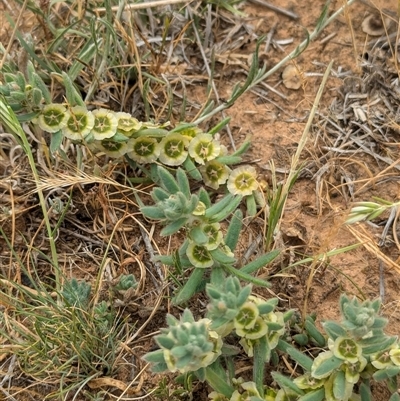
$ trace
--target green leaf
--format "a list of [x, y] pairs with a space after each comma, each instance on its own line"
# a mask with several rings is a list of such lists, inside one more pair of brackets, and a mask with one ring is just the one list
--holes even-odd
[[309, 392], [299, 398], [298, 397], [298, 401], [324, 401], [325, 399], [325, 389], [323, 388], [319, 388], [319, 389]]
[[270, 263], [280, 254], [280, 250], [274, 250], [270, 252], [261, 256], [255, 260], [244, 266], [240, 269], [241, 272], [250, 274], [258, 270], [263, 267], [267, 266]]
[[208, 384], [217, 392], [222, 394], [229, 399], [232, 395], [235, 389], [227, 383], [226, 377], [224, 377], [220, 374], [218, 374], [218, 369], [212, 367], [218, 363], [218, 360], [211, 365], [205, 368], [205, 377]]
[[209, 129], [208, 134], [213, 135], [214, 135], [217, 133], [230, 122], [231, 118], [229, 117], [227, 117], [225, 118], [210, 130]]
[[14, 76], [15, 82], [19, 87], [22, 91], [25, 91], [26, 82], [24, 76], [21, 72], [19, 72]]
[[52, 101], [51, 93], [50, 92], [47, 87], [47, 86], [42, 79], [37, 73], [33, 73], [33, 77], [35, 85], [41, 92], [46, 104], [50, 104]]
[[63, 71], [62, 74], [63, 81], [66, 91], [66, 97], [68, 102], [70, 106], [74, 106], [77, 105], [82, 107], [86, 107], [86, 105], [82, 98], [80, 94], [75, 87], [72, 80], [71, 79], [68, 75], [68, 74]]
[[323, 347], [327, 346], [326, 345], [326, 340], [324, 336], [322, 334], [316, 327], [314, 323], [313, 319], [308, 316], [305, 321], [304, 327], [308, 334], [314, 339], [318, 346]]
[[339, 324], [333, 321], [327, 321], [322, 323], [322, 325], [328, 336], [334, 340], [339, 337], [346, 337], [347, 333], [345, 329]]
[[190, 199], [191, 195], [190, 187], [188, 179], [184, 170], [180, 168], [178, 168], [176, 174], [176, 180], [181, 192], [184, 194], [187, 199]]
[[163, 189], [159, 187], [156, 187], [152, 190], [151, 195], [152, 199], [156, 202], [158, 202], [163, 201], [169, 198], [170, 194], [166, 191]]
[[236, 261], [236, 259], [232, 256], [227, 255], [226, 253], [219, 248], [209, 251], [213, 259], [218, 262], [224, 265], [229, 264], [234, 264]]
[[306, 346], [309, 342], [309, 338], [307, 334], [303, 333], [299, 333], [292, 336], [292, 338], [298, 345], [302, 346]]
[[38, 107], [41, 105], [42, 101], [42, 94], [41, 90], [37, 88], [33, 88], [32, 91], [32, 100], [35, 106]]
[[95, 42], [92, 38], [86, 42], [82, 48], [77, 57], [73, 63], [68, 73], [69, 78], [70, 77], [71, 81], [75, 81], [81, 71], [85, 66], [91, 62], [96, 53], [96, 50], [102, 42], [101, 38], [96, 41]]
[[204, 217], [208, 219], [211, 218], [216, 214], [220, 212], [225, 208], [233, 201], [234, 197], [235, 196], [231, 194], [227, 194], [218, 202], [214, 204], [206, 210]]
[[156, 206], [144, 206], [140, 208], [141, 213], [146, 217], [149, 218], [156, 220], [163, 220], [165, 219], [165, 215], [163, 210]]
[[366, 355], [374, 354], [374, 353], [387, 349], [397, 341], [397, 337], [388, 337], [385, 339], [383, 338], [380, 344], [374, 344], [369, 346], [365, 346], [361, 349], [363, 349], [363, 354]]
[[333, 382], [333, 393], [336, 398], [340, 400], [344, 399], [346, 392], [346, 382], [345, 375], [344, 371], [338, 371], [335, 376]]
[[264, 394], [264, 376], [265, 366], [266, 362], [269, 362], [270, 350], [268, 345], [266, 336], [264, 336], [259, 339], [255, 341], [254, 349], [253, 366], [253, 380], [260, 395], [263, 396]]
[[270, 283], [264, 280], [256, 278], [246, 273], [241, 270], [236, 269], [232, 266], [228, 265], [225, 265], [224, 268], [230, 273], [236, 276], [241, 279], [254, 284], [257, 285], [268, 288], [272, 285]]
[[373, 401], [371, 391], [370, 386], [364, 383], [361, 383], [360, 386], [360, 390], [359, 390], [361, 398], [362, 401]]
[[163, 351], [162, 349], [158, 349], [160, 350], [153, 351], [148, 353], [143, 356], [143, 359], [147, 362], [154, 363], [158, 363], [165, 362]]
[[211, 205], [211, 202], [210, 197], [208, 193], [204, 188], [205, 187], [201, 187], [198, 193], [199, 201], [201, 201], [208, 209]]
[[242, 161], [242, 157], [238, 156], [226, 155], [222, 156], [218, 156], [215, 160], [225, 165], [231, 165], [240, 163]]
[[400, 366], [392, 366], [387, 368], [379, 370], [373, 374], [373, 378], [377, 381], [380, 381], [388, 379], [397, 375], [400, 373]]
[[197, 181], [202, 181], [202, 176], [200, 172], [196, 166], [191, 158], [192, 157], [187, 157], [183, 163], [183, 166], [190, 176], [192, 178]]
[[207, 243], [208, 242], [208, 238], [200, 226], [196, 226], [190, 230], [190, 237], [196, 244], [203, 245]]
[[50, 151], [52, 153], [54, 153], [59, 149], [64, 137], [61, 130], [51, 134]]
[[191, 275], [183, 287], [179, 291], [172, 300], [172, 304], [179, 305], [188, 301], [195, 293], [198, 287], [201, 283], [206, 269], [200, 268], [196, 268], [192, 271]]
[[226, 234], [224, 240], [226, 245], [233, 251], [236, 247], [239, 239], [240, 233], [243, 223], [243, 214], [240, 209], [237, 209], [234, 213], [232, 217]]
[[273, 311], [274, 309], [277, 305], [279, 301], [277, 298], [272, 298], [267, 301], [267, 302], [257, 305], [258, 311], [259, 309], [260, 314], [267, 314]]
[[167, 191], [171, 194], [175, 194], [180, 191], [179, 185], [171, 173], [165, 168], [161, 166], [158, 166], [157, 171], [158, 176], [160, 180], [160, 185]]
[[163, 236], [169, 236], [175, 233], [181, 229], [186, 223], [188, 218], [184, 217], [179, 219], [167, 225], [161, 230], [160, 235]]
[[257, 213], [257, 208], [256, 201], [253, 194], [246, 196], [246, 204], [247, 212], [249, 216], [255, 216]]
[[289, 389], [299, 395], [304, 395], [304, 391], [298, 388], [294, 382], [289, 378], [277, 372], [271, 372], [271, 374], [272, 378], [276, 381], [281, 388], [285, 389]]
[[223, 220], [236, 210], [240, 203], [242, 199], [242, 195], [236, 195], [228, 205], [222, 210], [218, 213], [216, 213], [209, 218], [210, 222], [219, 222]]
[[165, 348], [171, 350], [175, 345], [175, 340], [165, 335], [160, 335], [156, 337], [156, 341], [160, 347]]
[[343, 364], [343, 360], [340, 359], [334, 356], [332, 356], [332, 357], [326, 360], [325, 360], [314, 370], [313, 375], [314, 377], [319, 378], [326, 377], [327, 374], [332, 372], [338, 368]]
[[[307, 371], [311, 371], [312, 363], [313, 365], [313, 360], [305, 354], [306, 353], [301, 352], [289, 344], [285, 343], [287, 344], [285, 352], [296, 362], [301, 366]], [[283, 340], [279, 340], [282, 341], [283, 343]], [[282, 344], [279, 345], [282, 346]]]
[[11, 91], [10, 93], [10, 97], [17, 102], [21, 102], [21, 103], [25, 101], [26, 99], [26, 94], [24, 92], [16, 91]]

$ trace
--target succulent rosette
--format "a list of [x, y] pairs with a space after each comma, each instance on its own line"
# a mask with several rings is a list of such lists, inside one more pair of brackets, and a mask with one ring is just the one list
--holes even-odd
[[38, 123], [41, 129], [47, 132], [52, 133], [56, 132], [64, 128], [69, 118], [69, 114], [67, 110], [63, 105], [59, 104], [48, 104], [43, 108], [41, 113], [38, 118]]
[[254, 191], [258, 189], [259, 184], [257, 180], [257, 173], [254, 167], [247, 165], [236, 168], [230, 174], [228, 179], [227, 186], [229, 192], [235, 195], [240, 195], [244, 196], [251, 195]]
[[128, 146], [129, 150], [128, 155], [131, 159], [137, 162], [142, 164], [155, 162], [160, 155], [161, 148], [160, 145], [155, 138], [142, 136], [137, 138], [128, 140]]
[[189, 154], [196, 162], [203, 165], [207, 162], [212, 160], [219, 156], [220, 152], [220, 144], [209, 134], [201, 133], [203, 134], [199, 134], [191, 140], [188, 148]]
[[210, 365], [220, 356], [222, 347], [222, 340], [216, 332], [210, 329], [211, 320], [205, 318], [195, 321], [190, 310], [185, 309], [179, 321], [171, 315], [167, 315], [168, 328], [161, 329], [161, 334], [155, 337], [155, 339], [161, 349], [145, 355], [145, 359], [151, 362], [158, 362], [161, 368], [166, 367], [169, 371], [174, 372], [186, 373], [204, 368]]
[[89, 111], [85, 108], [80, 106], [73, 106], [69, 111], [70, 113], [65, 125], [62, 129], [63, 134], [68, 138], [74, 140], [83, 140], [91, 131], [94, 125], [95, 119], [93, 113]]
[[160, 143], [160, 153], [159, 160], [164, 164], [168, 166], [177, 166], [182, 164], [186, 159], [188, 154], [187, 147], [189, 143], [189, 139], [186, 137], [178, 133], [170, 133], [163, 138]]
[[110, 138], [114, 136], [117, 130], [118, 124], [118, 120], [114, 112], [103, 108], [92, 111], [94, 118], [94, 124], [91, 132], [93, 135], [94, 139], [99, 140]]

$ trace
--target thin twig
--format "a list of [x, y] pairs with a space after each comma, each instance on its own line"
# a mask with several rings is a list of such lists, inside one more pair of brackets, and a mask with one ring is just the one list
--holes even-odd
[[274, 5], [263, 0], [249, 0], [252, 2], [259, 5], [264, 6], [270, 9], [271, 10], [284, 15], [295, 20], [296, 20], [300, 17], [295, 13], [293, 12], [288, 10]]
[[[143, 9], [161, 6], [165, 6], [167, 5], [183, 3], [185, 6], [191, 3], [193, 0], [186, 1], [184, 0], [162, 0], [160, 1], [153, 1], [141, 3], [127, 4], [124, 9], [124, 11], [133, 10]], [[101, 7], [94, 9], [95, 14], [96, 13], [103, 13], [107, 11], [108, 10], [104, 7]], [[118, 11], [119, 7], [120, 6], [114, 6], [110, 8], [113, 11]]]

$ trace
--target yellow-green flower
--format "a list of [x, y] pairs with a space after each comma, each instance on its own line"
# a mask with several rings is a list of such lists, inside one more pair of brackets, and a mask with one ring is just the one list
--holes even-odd
[[94, 144], [96, 149], [111, 157], [116, 158], [123, 156], [128, 151], [128, 147], [126, 142], [117, 142], [109, 139], [105, 139], [101, 141], [95, 141]]
[[163, 138], [160, 143], [160, 153], [159, 160], [164, 164], [170, 166], [177, 166], [182, 164], [186, 160], [188, 153], [186, 149], [189, 142], [188, 138], [178, 133], [170, 133]]
[[257, 189], [259, 185], [257, 179], [257, 174], [255, 168], [251, 166], [247, 165], [236, 168], [232, 171], [228, 179], [227, 186], [229, 192], [235, 195], [240, 195], [244, 196], [251, 195], [253, 191]]
[[351, 338], [343, 337], [340, 336], [334, 341], [333, 346], [331, 342], [328, 345], [331, 350], [336, 357], [347, 361], [351, 363], [355, 363], [359, 361], [359, 359], [362, 354], [362, 347]]
[[213, 392], [209, 393], [208, 398], [213, 401], [229, 401], [227, 397], [226, 397], [222, 394], [215, 391], [211, 391]]
[[218, 247], [221, 243], [223, 239], [223, 235], [220, 229], [220, 224], [218, 223], [214, 223], [212, 224], [205, 224], [202, 228], [203, 232], [204, 232], [208, 239], [208, 243], [204, 244], [207, 249], [209, 250], [213, 250], [218, 248]]
[[193, 266], [200, 268], [206, 268], [210, 267], [215, 263], [209, 251], [206, 247], [207, 246], [199, 245], [193, 242], [192, 242], [187, 246], [186, 254], [189, 260]]
[[306, 390], [312, 389], [316, 389], [321, 387], [324, 385], [325, 379], [317, 379], [313, 377], [312, 377], [310, 373], [307, 373], [294, 379], [293, 380], [294, 383], [298, 388]]
[[241, 393], [237, 390], [235, 390], [230, 399], [230, 401], [245, 401], [250, 400], [251, 397], [256, 397], [260, 399], [261, 397], [258, 391], [254, 382], [245, 382], [240, 384], [241, 388], [241, 390], [245, 390]]
[[189, 148], [189, 154], [196, 162], [200, 164], [204, 164], [208, 161], [215, 159], [220, 153], [220, 144], [209, 134], [202, 133], [198, 135], [190, 141]]
[[236, 327], [236, 334], [241, 337], [244, 337], [249, 340], [255, 340], [260, 338], [264, 336], [268, 333], [268, 327], [263, 319], [259, 316], [260, 317], [257, 317], [252, 327]]
[[216, 160], [208, 161], [205, 165], [198, 167], [203, 177], [204, 183], [208, 186], [214, 189], [218, 189], [220, 185], [225, 184], [229, 176], [230, 170], [225, 164], [221, 163]]
[[56, 132], [63, 128], [66, 124], [69, 117], [69, 113], [63, 105], [59, 104], [49, 104], [44, 107], [41, 113], [38, 118], [38, 123], [41, 129], [47, 132], [52, 133]]
[[92, 132], [94, 139], [99, 140], [110, 138], [115, 135], [118, 125], [118, 121], [116, 117], [114, 112], [102, 108], [93, 111], [94, 119], [94, 125], [91, 132]]
[[117, 127], [118, 131], [127, 136], [131, 136], [134, 132], [139, 131], [142, 127], [142, 123], [137, 120], [137, 119], [133, 117], [128, 113], [123, 112], [119, 112], [115, 114], [115, 115], [117, 119], [118, 126]]
[[371, 364], [377, 369], [384, 369], [390, 366], [393, 366], [393, 363], [390, 352], [393, 351], [389, 349], [387, 350], [381, 351], [377, 353], [371, 355]]
[[179, 131], [180, 134], [189, 138], [190, 139], [191, 139], [202, 133], [202, 131], [200, 128], [196, 127], [189, 127]]
[[142, 136], [128, 141], [128, 146], [129, 150], [128, 155], [131, 159], [137, 162], [142, 164], [155, 162], [160, 155], [161, 146], [156, 139], [150, 137]]
[[95, 119], [93, 113], [89, 111], [85, 108], [80, 106], [75, 106], [70, 109], [70, 114], [67, 120], [65, 125], [62, 129], [64, 136], [73, 140], [83, 140], [85, 136], [87, 136], [93, 128]]
[[195, 216], [200, 216], [204, 215], [206, 210], [206, 206], [203, 202], [199, 201], [195, 209], [192, 213]]
[[253, 328], [256, 323], [256, 321], [259, 316], [259, 311], [255, 303], [251, 302], [245, 302], [241, 307], [239, 312], [234, 319], [234, 323], [236, 330], [244, 328]]

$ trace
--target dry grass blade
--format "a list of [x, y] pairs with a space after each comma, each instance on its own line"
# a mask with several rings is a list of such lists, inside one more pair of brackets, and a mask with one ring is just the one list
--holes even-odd
[[400, 274], [400, 265], [395, 261], [394, 261], [382, 252], [379, 246], [374, 239], [370, 233], [361, 225], [354, 226], [350, 225], [346, 227], [358, 241], [360, 241], [367, 251], [374, 255], [383, 262], [390, 268]]

